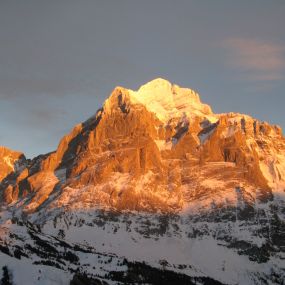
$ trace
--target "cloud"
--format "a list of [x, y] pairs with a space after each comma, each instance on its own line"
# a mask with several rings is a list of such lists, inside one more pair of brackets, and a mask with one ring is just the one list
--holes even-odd
[[21, 97], [30, 98], [37, 97], [42, 95], [46, 95], [56, 97], [62, 97], [72, 92], [79, 92], [80, 84], [74, 81], [54, 80], [46, 80], [35, 78], [31, 79], [15, 78], [0, 77], [0, 99], [13, 100]]
[[54, 124], [58, 123], [63, 120], [67, 118], [69, 114], [65, 111], [59, 108], [47, 109], [46, 109], [38, 107], [37, 108], [33, 108], [25, 110], [22, 115], [22, 120], [24, 124], [29, 124], [29, 126], [36, 128], [43, 128], [43, 127], [51, 129], [55, 128]]
[[228, 53], [227, 52], [228, 57], [227, 60], [228, 64], [234, 68], [246, 73], [247, 78], [254, 80], [267, 81], [280, 80], [284, 78], [285, 64], [285, 47], [281, 45], [267, 41], [262, 41], [257, 39], [239, 38], [231, 38], [223, 41], [223, 47], [227, 49]]

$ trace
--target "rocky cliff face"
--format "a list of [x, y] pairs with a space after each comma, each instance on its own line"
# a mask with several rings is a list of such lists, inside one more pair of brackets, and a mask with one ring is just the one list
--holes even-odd
[[25, 160], [25, 157], [23, 153], [14, 151], [2, 146], [0, 146], [0, 170], [1, 168], [0, 177], [0, 182], [9, 175], [16, 172], [19, 172], [22, 164], [24, 164]]
[[18, 186], [18, 182], [27, 176], [25, 169], [27, 162], [25, 157], [23, 153], [14, 151], [0, 145], [0, 198], [2, 202], [10, 203], [18, 199], [18, 193], [19, 189]]
[[[69, 134], [62, 139], [56, 151], [30, 164], [14, 185], [9, 185], [4, 192], [8, 192], [12, 195], [4, 195], [8, 203], [25, 197], [31, 201], [24, 206], [26, 211], [35, 211], [54, 191], [58, 192], [57, 198], [49, 201], [48, 207], [91, 208], [96, 207], [151, 211], [180, 211], [192, 205], [201, 196], [194, 193], [203, 193], [212, 201], [203, 205], [206, 209], [213, 202], [221, 205], [235, 204], [237, 198], [235, 192], [236, 187], [242, 187], [249, 197], [255, 197], [257, 190], [264, 199], [271, 199], [274, 191], [284, 185], [285, 173], [285, 142], [279, 127], [260, 122], [246, 115], [233, 113], [223, 114], [214, 114], [208, 105], [201, 103], [198, 94], [191, 90], [174, 85], [163, 79], [157, 79], [141, 87], [137, 92], [120, 87], [114, 90], [103, 106], [95, 115], [85, 122], [76, 126]], [[217, 198], [213, 192], [223, 196], [223, 199]], [[207, 176], [201, 179], [201, 171]]]
[[[271, 256], [275, 261], [284, 256], [284, 237], [285, 141], [280, 127], [261, 122], [247, 115], [234, 113], [214, 114], [209, 106], [201, 102], [198, 94], [192, 90], [174, 85], [163, 79], [156, 79], [143, 86], [137, 91], [117, 87], [96, 114], [85, 122], [76, 126], [69, 134], [62, 138], [56, 151], [52, 153], [40, 156], [30, 161], [25, 160], [22, 154], [0, 151], [1, 177], [1, 195], [2, 205], [20, 219], [31, 219], [42, 226], [53, 219], [64, 219], [66, 226], [65, 230], [82, 223], [79, 218], [70, 218], [76, 213], [96, 211], [96, 219], [86, 219], [86, 224], [95, 227], [99, 232], [102, 225], [113, 229], [120, 225], [125, 228], [132, 243], [139, 240], [137, 234], [153, 239], [168, 237], [180, 240], [212, 239], [223, 241], [223, 246], [260, 263], [269, 262]], [[211, 276], [209, 267], [203, 274], [226, 283], [241, 282], [241, 279], [219, 278], [220, 271]], [[111, 213], [127, 213], [131, 215], [109, 220], [100, 211]], [[260, 266], [257, 270], [254, 278], [264, 270]], [[183, 272], [194, 273], [187, 267]], [[109, 241], [113, 244], [117, 244], [111, 236]], [[275, 262], [267, 266], [273, 270]], [[54, 221], [54, 228], [59, 226]], [[279, 278], [283, 274], [278, 271]]]

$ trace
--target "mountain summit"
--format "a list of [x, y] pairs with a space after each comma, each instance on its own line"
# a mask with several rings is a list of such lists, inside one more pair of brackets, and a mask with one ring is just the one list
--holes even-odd
[[[190, 89], [182, 88], [163, 79], [155, 79], [135, 91], [120, 87], [116, 87], [99, 111], [87, 121], [78, 125], [62, 139], [56, 151], [29, 162], [26, 168], [19, 173], [20, 179], [5, 181], [6, 188], [2, 190], [4, 201], [11, 203], [23, 198], [27, 200], [23, 211], [35, 211], [45, 202], [46, 208], [71, 207], [97, 207], [152, 211], [176, 211], [195, 208], [202, 202], [202, 207], [208, 207], [213, 203], [227, 206], [235, 204], [238, 197], [235, 192], [236, 187], [242, 186], [247, 198], [261, 195], [270, 199], [275, 191], [283, 187], [285, 176], [285, 145], [280, 128], [254, 119], [249, 116], [235, 113], [221, 114], [214, 114], [209, 106], [201, 102], [198, 94]], [[197, 200], [196, 192], [203, 193], [204, 201]], [[55, 191], [59, 192], [55, 199], [49, 199], [49, 195]]]
[[129, 90], [130, 98], [133, 103], [140, 103], [146, 106], [149, 111], [155, 113], [160, 120], [165, 123], [169, 120], [176, 117], [180, 117], [184, 114], [190, 117], [194, 115], [206, 116], [212, 114], [211, 108], [207, 105], [200, 102], [199, 95], [194, 91], [190, 89], [186, 88], [182, 88], [177, 85], [171, 83], [164, 79], [158, 78], [140, 87], [138, 91]]
[[[137, 91], [135, 91], [121, 87], [115, 88], [114, 93], [116, 98], [117, 92], [120, 92], [129, 98], [130, 103], [134, 105], [139, 104], [144, 105], [148, 111], [154, 113], [159, 120], [164, 123], [174, 118], [181, 117], [183, 114], [191, 117], [199, 115], [202, 116], [210, 116], [212, 113], [211, 109], [208, 105], [201, 103], [199, 96], [195, 91], [187, 88], [182, 88], [177, 85], [171, 83], [165, 79], [157, 78], [140, 87]], [[107, 100], [106, 105], [109, 100]]]
[[[120, 87], [116, 87], [100, 109], [88, 120], [74, 127], [70, 133], [63, 137], [55, 151], [29, 160], [19, 154], [6, 154], [6, 150], [0, 152], [0, 162], [6, 170], [0, 174], [0, 200], [7, 216], [23, 221], [32, 221], [48, 234], [64, 227], [70, 242], [78, 242], [72, 231], [76, 232], [83, 238], [78, 230], [84, 224], [96, 238], [87, 242], [105, 252], [134, 259], [141, 258], [155, 266], [162, 266], [193, 276], [209, 277], [228, 284], [251, 283], [252, 277], [259, 281], [274, 274], [281, 280], [285, 273], [281, 269], [284, 258], [285, 168], [285, 141], [280, 128], [239, 113], [214, 114], [208, 105], [201, 102], [198, 94], [193, 90], [180, 87], [160, 78], [147, 83], [135, 91]], [[158, 239], [165, 242], [169, 239], [171, 245], [159, 253], [150, 251], [150, 256], [141, 257], [135, 249], [143, 245], [155, 246]], [[204, 249], [218, 253], [217, 265], [208, 264], [207, 254], [190, 262], [189, 257]], [[126, 239], [116, 239], [117, 230]], [[127, 252], [124, 248], [133, 247], [133, 251]], [[178, 249], [177, 258], [172, 253]], [[268, 268], [264, 274], [264, 263]], [[102, 232], [102, 225], [108, 229]]]

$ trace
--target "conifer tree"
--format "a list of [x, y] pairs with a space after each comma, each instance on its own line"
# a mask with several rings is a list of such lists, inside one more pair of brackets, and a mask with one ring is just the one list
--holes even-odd
[[8, 268], [7, 266], [3, 266], [2, 271], [3, 269], [3, 276], [1, 280], [1, 285], [12, 285], [11, 280], [10, 282], [10, 277], [9, 273]]

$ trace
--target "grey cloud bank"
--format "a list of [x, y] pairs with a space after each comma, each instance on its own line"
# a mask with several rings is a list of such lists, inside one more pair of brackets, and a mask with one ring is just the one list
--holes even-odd
[[29, 157], [55, 149], [61, 137], [74, 125], [94, 114], [115, 86], [120, 85], [134, 89], [155, 77], [163, 77], [177, 84], [195, 89], [199, 92], [203, 101], [211, 105], [216, 112], [239, 111], [285, 127], [284, 110], [285, 101], [284, 92], [284, 58], [285, 36], [283, 31], [285, 24], [285, 2], [276, 0], [228, 1], [224, 0], [216, 1], [159, 1], [44, 1], [40, 0], [12, 1], [0, 0], [0, 132], [1, 138], [0, 145], [5, 145], [25, 152]]

